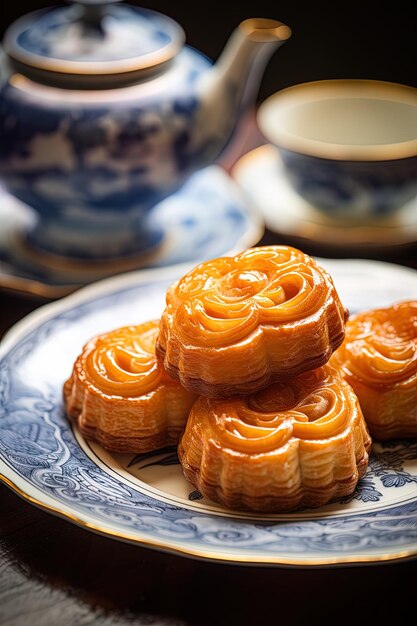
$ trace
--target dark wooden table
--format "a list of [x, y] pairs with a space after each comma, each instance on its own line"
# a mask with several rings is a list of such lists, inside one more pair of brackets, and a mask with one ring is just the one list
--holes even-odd
[[[70, 626], [151, 624], [164, 625], [244, 625], [282, 624], [299, 626], [330, 623], [345, 625], [368, 623], [374, 625], [398, 623], [404, 619], [404, 612], [414, 604], [417, 576], [417, 560], [366, 566], [302, 569], [248, 567], [210, 563], [171, 555], [127, 544], [97, 535], [38, 509], [25, 501], [4, 486], [0, 484], [0, 626]], [[0, 336], [17, 321], [45, 302], [2, 292], [0, 296]], [[259, 243], [287, 243], [300, 247], [308, 253], [326, 257], [365, 256], [358, 251], [350, 253], [344, 249], [318, 246], [282, 237], [267, 231]], [[390, 250], [376, 250], [366, 256], [417, 268], [417, 244]]]

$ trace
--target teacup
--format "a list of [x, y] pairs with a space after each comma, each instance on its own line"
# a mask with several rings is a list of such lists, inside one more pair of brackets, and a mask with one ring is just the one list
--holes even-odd
[[288, 182], [306, 201], [329, 215], [347, 218], [375, 218], [390, 214], [417, 196], [417, 89], [410, 86], [382, 81], [359, 79], [332, 79], [299, 84], [279, 91], [265, 100], [258, 109], [258, 126], [265, 139], [278, 148]]

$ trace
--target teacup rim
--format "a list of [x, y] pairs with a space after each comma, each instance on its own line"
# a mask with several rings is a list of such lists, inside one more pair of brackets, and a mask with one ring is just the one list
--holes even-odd
[[[295, 84], [277, 91], [269, 96], [258, 106], [256, 117], [258, 128], [266, 140], [279, 148], [283, 148], [299, 154], [333, 160], [348, 161], [384, 161], [411, 158], [417, 156], [417, 138], [401, 142], [373, 145], [366, 144], [360, 145], [345, 145], [326, 142], [299, 136], [289, 132], [277, 125], [272, 129], [268, 119], [273, 109], [275, 115], [299, 99], [300, 94], [316, 92], [314, 99], [321, 99], [326, 92], [329, 97], [336, 93], [335, 88], [363, 89], [364, 85], [369, 87], [376, 99], [381, 99], [389, 93], [391, 98], [395, 98], [399, 101], [414, 104], [417, 108], [417, 88], [403, 83], [363, 78], [337, 78], [308, 81]], [[316, 88], [320, 88], [319, 94]]]

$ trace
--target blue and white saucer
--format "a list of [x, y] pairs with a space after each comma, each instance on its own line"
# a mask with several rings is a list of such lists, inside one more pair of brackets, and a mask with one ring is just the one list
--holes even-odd
[[[290, 514], [260, 515], [228, 510], [203, 498], [184, 478], [174, 449], [168, 449], [147, 455], [112, 454], [85, 439], [69, 423], [63, 411], [62, 388], [83, 345], [93, 335], [123, 325], [135, 324], [161, 316], [167, 287], [191, 266], [176, 266], [129, 273], [100, 281], [39, 309], [18, 323], [5, 337], [0, 348], [0, 479], [28, 501], [88, 530], [147, 547], [210, 560], [245, 564], [303, 566], [365, 564], [417, 557], [417, 441], [395, 441], [374, 445], [367, 472], [352, 495], [322, 507]], [[402, 299], [417, 298], [417, 271], [376, 261], [320, 259], [320, 263], [330, 272], [342, 300], [352, 313], [372, 307], [387, 306]]]
[[82, 286], [111, 275], [140, 268], [162, 267], [185, 263], [195, 264], [208, 259], [243, 250], [256, 244], [262, 237], [264, 230], [263, 220], [249, 206], [236, 182], [219, 166], [213, 165], [193, 175], [181, 190], [155, 207], [152, 217], [153, 224], [164, 232], [163, 243], [152, 251], [126, 263], [116, 263], [98, 268], [87, 265], [78, 269], [55, 262], [51, 256], [51, 263], [39, 262], [33, 252], [21, 244], [21, 236], [34, 219], [31, 210], [4, 191], [0, 189], [0, 288], [54, 299], [70, 293]]

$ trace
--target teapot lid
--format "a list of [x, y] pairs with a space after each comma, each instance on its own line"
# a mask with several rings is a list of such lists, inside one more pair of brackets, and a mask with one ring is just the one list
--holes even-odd
[[53, 7], [30, 13], [15, 21], [6, 32], [4, 40], [4, 48], [9, 57], [26, 68], [75, 76], [93, 77], [128, 73], [155, 68], [172, 59], [183, 46], [185, 38], [184, 31], [175, 21], [164, 15], [151, 10], [130, 6], [126, 4], [118, 4], [119, 0], [79, 0], [66, 7]]

